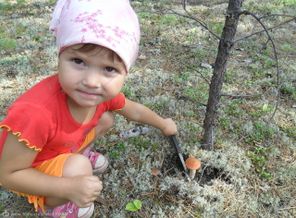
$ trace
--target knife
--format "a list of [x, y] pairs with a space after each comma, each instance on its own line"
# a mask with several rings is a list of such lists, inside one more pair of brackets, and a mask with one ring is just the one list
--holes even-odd
[[187, 169], [182, 153], [181, 147], [179, 142], [176, 137], [176, 135], [171, 135], [173, 136], [169, 136], [170, 141], [171, 143], [175, 148], [178, 155], [180, 161], [182, 165], [184, 171], [187, 176]]

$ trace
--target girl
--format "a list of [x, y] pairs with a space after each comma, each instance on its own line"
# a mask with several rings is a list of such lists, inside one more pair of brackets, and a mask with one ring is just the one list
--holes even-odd
[[52, 217], [90, 217], [94, 210], [94, 201], [102, 190], [102, 183], [97, 176], [93, 176], [93, 170], [102, 174], [108, 165], [108, 160], [101, 154], [91, 149], [90, 144], [98, 137], [103, 136], [113, 124], [113, 112], [123, 115], [127, 119], [151, 125], [161, 130], [164, 135], [172, 135], [177, 133], [176, 123], [171, 118], [164, 119], [146, 107], [128, 99], [120, 92], [129, 70], [137, 56], [139, 44], [139, 25], [137, 17], [130, 5], [128, 0], [59, 0], [53, 13], [51, 28], [55, 35], [59, 51], [58, 66], [58, 73], [47, 78], [37, 84], [17, 99], [10, 107], [6, 116], [0, 123], [0, 183], [5, 187], [27, 198], [29, 203], [34, 204], [35, 209]]

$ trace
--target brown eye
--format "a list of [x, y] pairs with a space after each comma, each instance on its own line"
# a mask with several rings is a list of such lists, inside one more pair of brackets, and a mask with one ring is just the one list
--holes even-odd
[[72, 58], [71, 61], [76, 64], [79, 65], [85, 65], [84, 61], [78, 58]]
[[108, 72], [112, 72], [117, 70], [116, 69], [112, 67], [107, 67], [104, 69]]

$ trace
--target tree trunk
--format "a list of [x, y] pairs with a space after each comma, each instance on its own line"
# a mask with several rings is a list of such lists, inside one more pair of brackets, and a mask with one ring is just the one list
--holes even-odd
[[227, 63], [233, 44], [233, 42], [236, 32], [243, 0], [229, 0], [226, 18], [224, 27], [219, 44], [218, 51], [216, 59], [210, 86], [208, 102], [207, 103], [206, 115], [204, 121], [204, 131], [202, 148], [209, 150], [213, 149], [214, 139], [214, 132], [215, 124], [217, 121], [218, 116], [217, 112], [220, 99], [221, 92], [225, 71], [226, 71]]

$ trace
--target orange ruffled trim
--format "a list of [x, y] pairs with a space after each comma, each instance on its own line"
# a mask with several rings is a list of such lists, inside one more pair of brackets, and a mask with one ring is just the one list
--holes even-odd
[[38, 146], [32, 145], [30, 144], [29, 140], [22, 138], [21, 137], [21, 132], [13, 132], [11, 128], [9, 126], [5, 125], [0, 125], [0, 128], [4, 128], [3, 127], [7, 129], [7, 131], [11, 132], [14, 135], [18, 137], [18, 141], [21, 142], [22, 142], [29, 148], [34, 150], [38, 152], [39, 152], [43, 149], [36, 147]]

